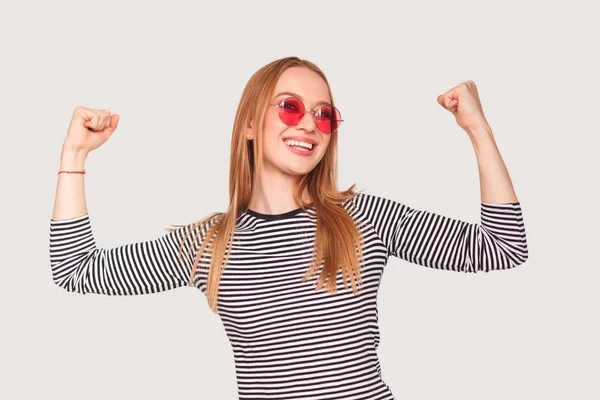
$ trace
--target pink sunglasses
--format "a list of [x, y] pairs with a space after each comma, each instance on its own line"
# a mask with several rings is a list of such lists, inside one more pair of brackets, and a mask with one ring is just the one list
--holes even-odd
[[293, 97], [287, 97], [278, 104], [268, 104], [279, 108], [279, 116], [282, 122], [289, 126], [297, 125], [302, 119], [307, 111], [311, 113], [314, 121], [319, 130], [325, 133], [331, 133], [337, 130], [342, 122], [340, 111], [335, 107], [328, 105], [323, 105], [314, 110], [306, 110], [303, 102], [299, 98]]

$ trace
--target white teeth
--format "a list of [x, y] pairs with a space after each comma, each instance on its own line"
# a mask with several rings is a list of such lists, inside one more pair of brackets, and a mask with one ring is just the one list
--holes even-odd
[[285, 140], [284, 142], [289, 145], [301, 146], [306, 148], [310, 150], [312, 150], [313, 146], [312, 144], [300, 141], [290, 140]]

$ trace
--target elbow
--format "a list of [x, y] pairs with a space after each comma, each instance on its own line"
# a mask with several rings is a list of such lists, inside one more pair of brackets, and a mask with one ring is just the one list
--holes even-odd
[[513, 268], [522, 265], [527, 261], [529, 254], [526, 240], [523, 239], [519, 247], [509, 252], [507, 256], [511, 263], [511, 268]]
[[90, 287], [91, 276], [94, 274], [93, 261], [96, 256], [97, 249], [85, 250], [79, 252], [66, 254], [61, 254], [51, 249], [50, 254], [50, 266], [53, 284], [69, 292], [84, 294], [91, 292]]
[[528, 253], [526, 248], [522, 251], [512, 251], [494, 252], [494, 254], [486, 253], [480, 253], [480, 257], [476, 259], [467, 258], [462, 264], [459, 269], [460, 272], [472, 273], [497, 271], [498, 270], [506, 270], [515, 268], [525, 263], [528, 258]]
[[78, 276], [77, 272], [78, 268], [76, 266], [70, 270], [61, 269], [59, 264], [56, 265], [52, 266], [51, 270], [52, 280], [54, 284], [59, 287], [68, 292], [80, 293], [81, 294], [86, 294], [86, 292], [83, 285], [76, 283], [82, 281]]
[[61, 279], [57, 279], [57, 278], [53, 276], [53, 283], [60, 288], [68, 292], [72, 292], [76, 293], [85, 294], [85, 292], [81, 290], [78, 286], [74, 284], [74, 280], [69, 278]]
[[524, 264], [527, 260], [528, 258], [528, 253], [526, 249], [525, 252], [521, 254], [519, 254], [517, 260], [514, 265], [514, 267]]
[[[488, 272], [496, 270], [504, 270], [513, 269], [524, 264], [529, 257], [527, 243], [524, 234], [517, 240], [510, 241], [497, 239], [489, 241], [485, 247], [481, 242], [472, 256], [476, 256], [475, 268], [471, 268], [473, 272]], [[470, 265], [465, 266], [470, 268]]]
[[527, 252], [521, 253], [512, 252], [508, 253], [504, 253], [501, 257], [497, 257], [489, 259], [485, 262], [480, 267], [475, 270], [480, 271], [488, 272], [498, 270], [506, 270], [513, 269], [524, 264], [528, 258]]

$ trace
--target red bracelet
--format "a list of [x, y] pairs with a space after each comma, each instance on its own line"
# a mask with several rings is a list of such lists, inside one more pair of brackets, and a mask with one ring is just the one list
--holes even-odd
[[71, 174], [85, 174], [85, 170], [79, 171], [70, 171], [62, 170], [64, 171], [59, 171], [58, 174], [64, 173]]

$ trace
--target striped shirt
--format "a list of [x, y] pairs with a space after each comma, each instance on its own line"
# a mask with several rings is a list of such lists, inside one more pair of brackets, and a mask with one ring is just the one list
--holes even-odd
[[[380, 337], [378, 326], [377, 295], [384, 268], [390, 256], [432, 268], [473, 273], [509, 269], [524, 263], [528, 256], [527, 244], [520, 203], [481, 204], [481, 224], [472, 223], [413, 208], [389, 199], [362, 192], [344, 205], [364, 234], [362, 285], [357, 295], [344, 288], [342, 277], [338, 274], [336, 295], [313, 288], [319, 273], [304, 283], [302, 279], [311, 260], [316, 230], [316, 211], [312, 208], [267, 215], [249, 209], [238, 216], [234, 242], [228, 264], [221, 279], [218, 297], [219, 314], [233, 350], [239, 400], [246, 400], [335, 400], [394, 400], [393, 394], [383, 378], [377, 353]], [[53, 281], [69, 292], [115, 295], [129, 295], [155, 293], [187, 285], [195, 253], [178, 260], [177, 256], [185, 226], [152, 240], [129, 244], [109, 249], [96, 248], [88, 213], [79, 217], [50, 221], [50, 259]], [[209, 259], [203, 255], [194, 278], [195, 287], [206, 293]]]

